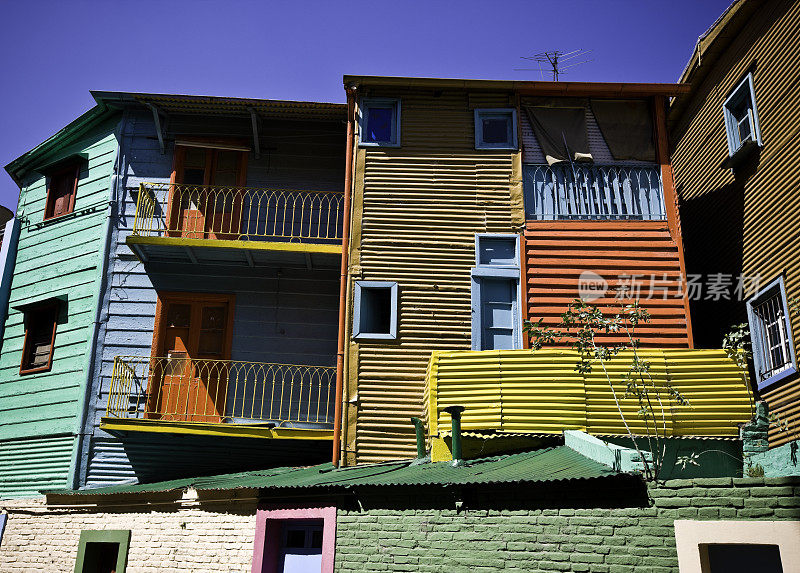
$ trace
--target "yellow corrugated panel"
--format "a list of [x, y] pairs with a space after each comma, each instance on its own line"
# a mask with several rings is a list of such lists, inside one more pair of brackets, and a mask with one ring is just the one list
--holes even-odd
[[[579, 354], [573, 350], [541, 350], [438, 352], [431, 361], [426, 392], [431, 434], [450, 430], [450, 416], [443, 412], [444, 407], [457, 404], [465, 406], [462, 425], [465, 430], [493, 430], [509, 432], [558, 433], [566, 429], [580, 429], [595, 434], [627, 434], [626, 424], [635, 435], [652, 433], [654, 424], [641, 418], [639, 400], [626, 394], [627, 377], [633, 357], [632, 351], [623, 352], [603, 366], [596, 363], [590, 373], [583, 375], [575, 370]], [[648, 349], [638, 351], [639, 359], [648, 363], [651, 406], [656, 413], [659, 434], [679, 436], [710, 436], [733, 437], [738, 436], [738, 424], [746, 422], [751, 418], [751, 403], [747, 377], [722, 350]], [[670, 395], [670, 387], [680, 392], [690, 404], [681, 406]]]
[[[680, 197], [688, 273], [726, 273], [760, 278], [761, 287], [783, 273], [789, 299], [800, 295], [800, 176], [796, 159], [800, 151], [800, 83], [797, 72], [800, 67], [800, 3], [792, 0], [764, 0], [736, 36], [723, 38], [730, 43], [719, 51], [719, 56], [705, 65], [705, 78], [699, 82], [693, 81], [693, 92], [683, 99], [684, 109], [680, 116], [672, 113], [673, 166]], [[759, 153], [735, 171], [720, 167], [728, 155], [722, 103], [748, 72], [752, 73], [762, 144]], [[742, 301], [725, 306], [723, 302], [698, 300], [693, 309], [695, 343], [708, 346], [720, 344], [725, 321], [736, 323], [745, 321]], [[800, 429], [800, 382], [796, 377], [761, 393], [771, 409], [790, 425], [787, 433], [774, 424], [770, 432], [770, 446], [779, 445], [792, 439]], [[793, 316], [792, 325], [796, 354], [800, 353], [800, 316]], [[757, 287], [751, 284], [745, 295], [752, 296]]]

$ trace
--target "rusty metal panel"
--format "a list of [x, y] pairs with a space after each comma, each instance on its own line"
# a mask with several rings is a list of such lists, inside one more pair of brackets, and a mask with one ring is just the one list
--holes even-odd
[[[680, 197], [688, 273], [722, 273], [759, 278], [762, 286], [783, 272], [789, 300], [800, 295], [800, 176], [796, 159], [800, 151], [800, 106], [800, 84], [797, 80], [797, 71], [800, 66], [800, 4], [789, 0], [771, 0], [760, 4], [737, 33], [721, 32], [703, 50], [709, 53], [693, 69], [691, 93], [678, 99], [672, 114], [673, 166]], [[752, 73], [763, 147], [735, 171], [722, 165], [729, 155], [722, 106], [728, 95], [748, 72]], [[696, 301], [692, 307], [697, 345], [719, 345], [724, 332], [733, 324], [745, 321], [744, 302], [732, 301], [727, 305], [716, 302]], [[770, 446], [786, 443], [800, 430], [800, 382], [796, 376], [762, 393], [772, 411], [788, 424], [788, 433], [775, 425], [770, 432]], [[800, 317], [794, 315], [792, 322], [796, 353], [800, 352]], [[750, 297], [758, 287], [748, 283], [745, 294]]]
[[[686, 312], [680, 294], [680, 266], [676, 244], [671, 237], [665, 221], [527, 221], [525, 235], [525, 247], [527, 278], [526, 301], [529, 319], [534, 321], [541, 318], [549, 326], [557, 325], [568, 305], [579, 297], [579, 283], [582, 273], [594, 272], [608, 281], [608, 291], [594, 302], [607, 313], [621, 312], [621, 306], [633, 301], [618, 298], [618, 292], [631, 284], [639, 284], [641, 291], [629, 290], [628, 295], [637, 297], [642, 306], [650, 312], [652, 320], [635, 331], [644, 346], [688, 347]], [[609, 342], [626, 342], [621, 336], [602, 336], [601, 340]]]
[[[458, 404], [466, 407], [462, 420], [463, 429], [557, 434], [566, 429], [579, 429], [598, 435], [626, 435], [627, 427], [636, 435], [646, 435], [654, 431], [653, 421], [646, 422], [639, 413], [640, 405], [637, 399], [626, 392], [627, 378], [633, 356], [632, 351], [625, 351], [604, 365], [596, 364], [589, 374], [577, 373], [578, 352], [570, 350], [543, 349], [535, 352], [525, 350], [448, 352], [436, 353], [427, 383], [430, 435], [449, 432], [450, 418], [442, 408]], [[752, 414], [752, 398], [749, 392], [747, 375], [721, 350], [659, 349], [641, 349], [638, 357], [649, 364], [649, 372], [643, 383], [648, 384], [660, 435], [737, 437], [739, 424], [748, 421]], [[670, 389], [676, 389], [688, 401], [688, 405], [679, 405], [670, 395]]]
[[474, 265], [475, 233], [515, 233], [512, 223], [513, 151], [475, 151], [473, 106], [508, 106], [513, 100], [511, 92], [485, 94], [454, 90], [440, 91], [399, 88], [365, 89], [365, 97], [400, 97], [402, 104], [401, 148], [391, 149], [373, 148], [356, 153], [356, 174], [353, 195], [354, 212], [351, 248], [350, 275], [357, 279], [399, 282], [398, 340], [392, 343], [349, 340], [350, 376], [357, 376], [357, 393], [346, 398], [358, 407], [348, 409], [349, 417], [357, 416], [355, 441], [349, 435], [344, 442], [360, 464], [415, 456], [415, 436], [409, 417], [423, 415], [426, 370], [433, 350], [467, 350], [471, 344], [470, 270]]

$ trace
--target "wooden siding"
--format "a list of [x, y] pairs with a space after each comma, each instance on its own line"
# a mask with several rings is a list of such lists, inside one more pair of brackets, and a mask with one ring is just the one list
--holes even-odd
[[[676, 244], [671, 237], [666, 221], [527, 221], [525, 233], [525, 248], [527, 283], [524, 295], [528, 316], [533, 321], [544, 318], [545, 324], [552, 326], [560, 323], [560, 316], [571, 302], [579, 297], [579, 283], [582, 272], [595, 273], [608, 281], [608, 294], [592, 302], [608, 313], [618, 312], [631, 301], [617, 298], [618, 289], [632, 283], [642, 287], [638, 295], [640, 304], [651, 313], [652, 321], [638, 328], [637, 333], [644, 346], [675, 347], [688, 347], [687, 323], [683, 299], [680, 293], [680, 266]], [[622, 342], [620, 337], [602, 336], [603, 341]], [[655, 288], [651, 288], [651, 277], [655, 277]]]
[[[96, 396], [85, 431], [93, 434], [90, 444], [84, 445], [82, 479], [89, 485], [106, 485], [132, 479], [150, 479], [164, 475], [197, 475], [207, 472], [206, 452], [215, 451], [227, 462], [212, 466], [218, 472], [320, 460], [317, 450], [309, 451], [306, 460], [290, 455], [292, 446], [277, 444], [253, 444], [253, 440], [159, 437], [151, 434], [129, 435], [122, 440], [99, 429], [100, 419], [105, 413], [115, 355], [150, 356], [153, 334], [157, 291], [235, 293], [232, 360], [295, 363], [325, 366], [335, 365], [338, 306], [339, 271], [337, 267], [308, 269], [304, 266], [258, 265], [252, 268], [217, 265], [158, 264], [142, 265], [124, 242], [133, 227], [136, 194], [140, 182], [169, 182], [174, 146], [170, 143], [164, 156], [160, 153], [150, 113], [130, 113], [122, 141], [125, 192], [113, 232], [109, 266], [109, 285], [104, 303], [103, 325], [98, 346], [99, 358], [94, 382]], [[264, 126], [260, 159], [249, 153], [247, 183], [252, 186], [341, 191], [344, 149], [341, 125], [292, 122], [276, 122]], [[174, 116], [169, 128], [175, 132], [209, 136], [246, 135], [250, 124], [233, 119]]]
[[[471, 337], [470, 270], [475, 264], [475, 233], [514, 233], [512, 204], [522, 206], [519, 153], [474, 150], [473, 107], [509, 107], [515, 100], [507, 94], [470, 94], [460, 91], [386, 89], [362, 94], [366, 97], [400, 97], [402, 108], [401, 147], [396, 149], [357, 149], [353, 197], [353, 225], [350, 252], [350, 279], [399, 282], [398, 340], [390, 342], [352, 341], [352, 324], [347, 325], [346, 419], [343, 439], [347, 462], [374, 462], [415, 456], [414, 430], [409, 417], [422, 415], [426, 368], [432, 351], [470, 349]], [[352, 306], [352, 287], [348, 304]], [[513, 189], [519, 196], [512, 200]]]
[[[680, 199], [688, 273], [726, 273], [735, 276], [760, 276], [762, 286], [784, 272], [788, 298], [800, 296], [800, 174], [796, 160], [800, 152], [800, 83], [800, 3], [787, 0], [771, 0], [760, 5], [728, 46], [716, 47], [719, 58], [700, 63], [705, 77], [694, 85], [691, 94], [682, 98], [682, 114], [672, 113], [673, 166]], [[728, 153], [722, 106], [727, 96], [748, 72], [752, 72], [763, 148], [735, 172], [721, 166]], [[746, 321], [743, 301], [718, 302], [702, 300], [692, 304], [698, 346], [718, 346], [730, 325]], [[772, 427], [770, 445], [779, 445], [797, 437], [800, 430], [800, 383], [795, 377], [763, 393], [771, 409], [791, 425], [788, 433]], [[795, 316], [792, 323], [796, 352], [800, 351], [800, 317]], [[717, 41], [727, 41], [722, 35]]]
[[[71, 464], [69, 457], [63, 455], [64, 440], [73, 440], [86, 375], [88, 348], [99, 292], [99, 265], [102, 260], [104, 222], [110, 197], [110, 184], [117, 147], [114, 131], [117, 120], [113, 119], [96, 126], [77, 141], [65, 142], [60, 156], [82, 152], [89, 160], [81, 167], [74, 213], [43, 222], [47, 190], [46, 177], [35, 173], [28, 176], [21, 190], [18, 211], [21, 224], [0, 361], [0, 452], [7, 449], [21, 451], [26, 441], [34, 452], [41, 445], [39, 456], [49, 457], [49, 476], [63, 486]], [[24, 335], [23, 313], [18, 307], [53, 296], [67, 297], [58, 321], [52, 367], [49, 371], [25, 375], [19, 374]], [[30, 484], [39, 483], [31, 466], [15, 464], [0, 467], [0, 496], [5, 490], [5, 483], [14, 490], [30, 476]]]
[[[627, 376], [633, 356], [632, 351], [625, 351], [607, 363], [605, 370], [596, 365], [591, 373], [581, 374], [574, 369], [580, 356], [576, 350], [542, 349], [535, 352], [520, 350], [434, 353], [430, 363], [426, 394], [429, 437], [450, 431], [450, 416], [442, 410], [450, 405], [467, 405], [462, 420], [462, 429], [469, 431], [491, 430], [495, 431], [558, 434], [567, 429], [577, 429], [597, 435], [627, 435], [626, 423], [634, 434], [648, 434], [647, 423], [638, 413], [640, 407], [636, 397], [626, 395]], [[752, 401], [746, 374], [721, 350], [661, 349], [642, 349], [639, 356], [651, 364], [650, 373], [665, 410], [656, 412], [670, 436], [703, 436], [738, 437], [740, 424], [748, 421], [752, 415]], [[681, 407], [668, 396], [668, 385], [681, 392], [691, 405]], [[605, 374], [607, 370], [619, 401], [618, 407]], [[625, 414], [625, 420], [621, 419], [619, 407]]]

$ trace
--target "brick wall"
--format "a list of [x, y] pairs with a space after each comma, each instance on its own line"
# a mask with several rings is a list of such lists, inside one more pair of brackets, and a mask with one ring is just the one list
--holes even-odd
[[159, 571], [205, 571], [250, 572], [255, 526], [255, 503], [230, 503], [209, 508], [163, 506], [118, 508], [117, 512], [47, 509], [42, 498], [0, 501], [0, 508], [8, 511], [9, 515], [0, 548], [0, 573], [70, 572], [74, 569], [80, 533], [84, 529], [131, 529], [127, 573], [151, 573]]
[[[335, 572], [394, 571], [477, 573], [501, 570], [534, 572], [559, 571], [622, 573], [637, 571], [659, 573], [678, 572], [673, 523], [677, 519], [718, 520], [800, 520], [800, 477], [776, 478], [709, 478], [669, 481], [646, 490], [638, 479], [508, 486], [503, 489], [411, 488], [405, 491], [380, 488], [371, 493], [359, 490], [355, 499], [342, 498], [337, 520]], [[121, 499], [118, 506], [89, 509], [45, 507], [42, 499], [0, 501], [0, 509], [10, 514], [0, 549], [0, 573], [72, 571], [81, 529], [131, 529], [127, 573], [149, 573], [159, 571], [250, 571], [255, 529], [255, 502], [244, 499], [200, 506], [176, 504], [173, 499], [161, 504], [156, 496]]]
[[424, 503], [408, 498], [407, 510], [400, 499], [359, 510], [340, 510], [337, 522], [336, 572], [365, 571], [395, 571], [475, 573], [503, 570], [532, 572], [559, 571], [618, 573], [634, 572], [665, 573], [678, 571], [673, 522], [677, 519], [717, 520], [753, 519], [766, 520], [800, 520], [800, 478], [707, 478], [692, 480], [673, 480], [649, 489], [649, 499], [640, 507], [612, 507], [622, 500], [610, 498], [607, 491], [598, 496], [595, 486], [584, 486], [586, 498], [593, 497], [607, 507], [600, 509], [581, 509], [560, 496], [567, 492], [562, 491], [551, 497], [536, 488], [539, 499], [533, 504], [518, 498], [521, 510], [491, 509], [491, 497], [511, 508], [516, 502], [499, 493], [484, 492], [484, 496], [475, 500], [475, 509], [465, 500], [461, 512], [441, 501], [436, 509], [423, 509]]

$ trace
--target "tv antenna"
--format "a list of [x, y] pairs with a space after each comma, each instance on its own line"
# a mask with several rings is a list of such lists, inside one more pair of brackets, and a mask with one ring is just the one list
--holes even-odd
[[544, 80], [544, 73], [552, 74], [552, 81], [559, 81], [559, 76], [569, 72], [565, 70], [594, 60], [591, 59], [582, 59], [590, 54], [593, 50], [579, 50], [581, 49], [568, 52], [557, 50], [541, 52], [529, 57], [520, 57], [522, 59], [538, 63], [538, 67], [534, 68], [517, 68], [513, 71], [538, 71]]

